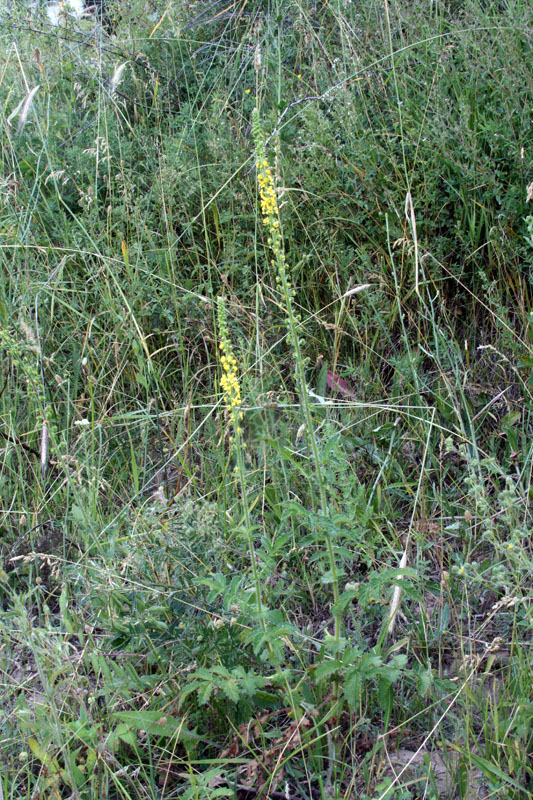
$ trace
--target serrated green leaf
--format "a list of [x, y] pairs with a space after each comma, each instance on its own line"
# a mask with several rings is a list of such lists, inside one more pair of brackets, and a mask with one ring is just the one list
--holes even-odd
[[343, 669], [342, 663], [336, 660], [328, 660], [316, 666], [313, 671], [314, 679], [318, 682], [330, 676]]
[[235, 681], [231, 679], [229, 679], [220, 686], [221, 689], [226, 696], [231, 701], [236, 703], [239, 701], [240, 695], [239, 689]]
[[[135, 732], [128, 723], [123, 722], [118, 725], [114, 731], [112, 731], [108, 744], [113, 748], [118, 739], [131, 747], [135, 747], [137, 740]], [[111, 742], [111, 736], [113, 737]]]
[[359, 704], [361, 693], [362, 681], [361, 672], [357, 669], [349, 671], [343, 686], [343, 692], [350, 707], [353, 711], [357, 710]]
[[206, 682], [202, 685], [198, 685], [198, 702], [202, 705], [206, 705], [209, 701], [215, 687], [213, 683]]
[[144, 730], [148, 733], [155, 736], [170, 737], [180, 740], [192, 739], [197, 740], [203, 740], [199, 736], [185, 727], [184, 718], [178, 718], [167, 715], [162, 711], [135, 711], [116, 712], [113, 715], [114, 718], [128, 724], [131, 730]]

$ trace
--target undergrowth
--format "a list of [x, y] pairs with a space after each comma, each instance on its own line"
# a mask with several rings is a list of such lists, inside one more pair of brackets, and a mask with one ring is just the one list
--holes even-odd
[[109, 4], [106, 17], [62, 15], [54, 28], [45, 14], [12, 1], [1, 13], [0, 338], [0, 674], [0, 798], [328, 799], [527, 798], [533, 794], [531, 603], [532, 345], [531, 10], [521, 1], [307, 3], [296, 0]]

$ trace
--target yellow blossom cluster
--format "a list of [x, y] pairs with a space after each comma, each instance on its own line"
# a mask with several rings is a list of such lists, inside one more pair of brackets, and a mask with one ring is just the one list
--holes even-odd
[[263, 216], [263, 223], [268, 229], [272, 237], [272, 246], [277, 245], [280, 237], [279, 230], [279, 213], [276, 196], [274, 182], [268, 162], [266, 158], [257, 159], [257, 174], [259, 186], [261, 208]]
[[241, 402], [241, 389], [238, 374], [237, 362], [232, 350], [228, 335], [225, 309], [223, 300], [220, 296], [218, 299], [218, 320], [220, 341], [219, 346], [221, 353], [220, 363], [222, 368], [221, 387], [223, 392], [226, 405], [226, 409], [230, 416], [231, 420], [235, 427], [235, 432], [240, 434], [241, 430], [239, 423], [243, 415], [240, 410]]
[[274, 180], [266, 154], [262, 131], [257, 108], [252, 113], [252, 126], [255, 143], [256, 165], [259, 188], [261, 209], [263, 218], [263, 223], [270, 233], [269, 245], [271, 246], [275, 256], [282, 254], [282, 242], [279, 227], [279, 213]]
[[282, 289], [289, 303], [294, 293], [292, 288], [284, 251], [283, 241], [280, 229], [280, 218], [274, 179], [266, 154], [262, 130], [257, 109], [254, 109], [252, 116], [252, 126], [255, 143], [256, 165], [263, 225], [264, 224], [269, 233], [268, 243], [273, 255], [272, 264], [277, 270], [276, 281]]
[[268, 161], [264, 153], [258, 151], [258, 158], [256, 163], [261, 207], [263, 218], [263, 223], [269, 232], [270, 235], [268, 241], [273, 253], [274, 257], [273, 263], [278, 266], [281, 281], [281, 274], [285, 272], [285, 257], [282, 239], [279, 226], [279, 211], [277, 201], [274, 181]]
[[240, 407], [241, 401], [241, 393], [237, 370], [237, 363], [235, 358], [229, 349], [229, 343], [222, 341], [219, 346], [222, 352], [221, 361], [223, 372], [221, 380], [221, 384], [226, 401], [227, 410], [231, 412]]

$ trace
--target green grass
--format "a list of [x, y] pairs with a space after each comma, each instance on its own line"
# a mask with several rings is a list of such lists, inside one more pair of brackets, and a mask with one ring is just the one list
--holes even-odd
[[[274, 2], [142, 4], [115, 4], [111, 34], [89, 17], [50, 28], [44, 17], [17, 6], [0, 10], [0, 500], [0, 798], [297, 799], [532, 798], [532, 793], [532, 389], [533, 344], [531, 204], [531, 11], [523, 0], [447, 2]], [[263, 214], [255, 163], [264, 135], [278, 210]]]

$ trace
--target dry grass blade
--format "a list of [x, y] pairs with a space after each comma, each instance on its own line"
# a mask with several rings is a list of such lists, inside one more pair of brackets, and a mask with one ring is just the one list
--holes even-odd
[[20, 133], [23, 129], [25, 125], [32, 105], [33, 99], [40, 87], [38, 84], [30, 91], [21, 103], [19, 103], [15, 109], [7, 119], [7, 123], [10, 124], [19, 114], [19, 120], [16, 133]]
[[[395, 586], [392, 597], [389, 612], [387, 634], [392, 635], [394, 630], [397, 616], [400, 607], [401, 595], [401, 588], [399, 584]], [[409, 543], [409, 538], [408, 536], [405, 549], [399, 564], [399, 569], [403, 569], [407, 566], [407, 562]]]
[[110, 87], [111, 94], [113, 94], [119, 86], [122, 79], [125, 68], [129, 62], [128, 60], [120, 65], [116, 68], [112, 77]]
[[49, 445], [49, 435], [48, 424], [46, 420], [44, 420], [42, 428], [41, 441], [40, 456], [41, 470], [42, 480], [44, 481], [46, 477], [48, 463]]
[[405, 201], [405, 214], [406, 220], [410, 223], [414, 245], [415, 275], [415, 290], [416, 294], [420, 294], [419, 285], [419, 265], [418, 244], [417, 227], [411, 191], [408, 191]]
[[341, 299], [348, 298], [352, 296], [360, 293], [372, 287], [373, 284], [367, 283], [366, 284], [362, 284], [355, 287], [349, 290], [343, 295]]

